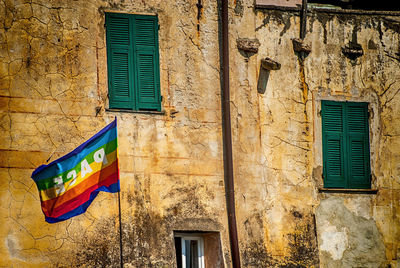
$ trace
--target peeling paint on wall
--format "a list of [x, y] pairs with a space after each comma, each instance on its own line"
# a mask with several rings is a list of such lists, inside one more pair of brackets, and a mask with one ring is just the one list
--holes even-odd
[[340, 260], [343, 256], [343, 252], [347, 249], [348, 245], [346, 229], [337, 230], [336, 226], [329, 225], [326, 221], [320, 228], [321, 236], [321, 243], [320, 250], [328, 252], [333, 260]]
[[[318, 227], [321, 265], [329, 267], [344, 267], [348, 266], [371, 267], [381, 267], [385, 261], [385, 249], [381, 235], [374, 220], [365, 218], [346, 208], [344, 202], [351, 202], [352, 198], [334, 197], [330, 197], [322, 200], [316, 211], [316, 216]], [[367, 205], [371, 200], [363, 200]]]

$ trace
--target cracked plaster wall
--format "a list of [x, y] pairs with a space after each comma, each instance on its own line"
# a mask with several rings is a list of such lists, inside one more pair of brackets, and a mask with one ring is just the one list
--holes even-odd
[[[119, 266], [118, 209], [117, 196], [102, 192], [86, 213], [68, 221], [51, 225], [44, 222], [35, 185], [29, 177], [33, 169], [49, 159], [53, 160], [73, 149], [118, 115], [124, 261], [128, 267], [170, 267], [175, 264], [172, 230], [220, 231], [224, 265], [230, 266], [229, 245], [225, 206], [221, 127], [217, 1], [201, 1], [203, 7], [199, 12], [196, 1], [39, 1], [16, 1], [2, 0], [0, 4], [0, 116], [2, 131], [0, 143], [0, 210], [1, 220], [0, 266], [31, 267], [78, 266]], [[399, 210], [400, 184], [400, 106], [399, 61], [395, 58], [399, 51], [399, 17], [309, 14], [306, 42], [312, 44], [312, 53], [305, 59], [303, 74], [290, 40], [299, 35], [299, 16], [292, 12], [254, 10], [253, 0], [230, 2], [230, 25], [231, 97], [236, 205], [242, 265], [246, 267], [334, 267], [357, 262], [357, 243], [366, 238], [347, 234], [349, 222], [360, 222], [375, 235], [366, 240], [376, 246], [368, 249], [380, 264], [397, 264], [400, 238]], [[107, 105], [107, 89], [104, 20], [104, 11], [138, 12], [159, 15], [160, 62], [162, 105], [165, 115], [134, 114], [104, 112]], [[322, 160], [319, 109], [321, 99], [348, 100], [363, 100], [371, 103], [371, 163], [374, 187], [380, 190], [373, 196], [319, 194], [316, 189], [322, 185], [321, 172]], [[265, 94], [256, 93], [260, 60], [265, 57], [273, 58], [283, 65], [280, 71], [271, 71]], [[353, 63], [341, 54], [341, 47], [351, 41], [354, 25], [357, 25], [357, 37], [364, 50], [364, 55]], [[257, 38], [261, 43], [258, 53], [250, 56], [236, 50], [237, 38]], [[327, 209], [332, 202], [340, 206], [347, 216], [328, 214]], [[333, 244], [324, 238], [334, 235], [340, 248], [331, 251]], [[95, 107], [102, 107], [97, 115]]]
[[[86, 213], [68, 221], [51, 225], [44, 222], [36, 187], [30, 177], [32, 170], [49, 159], [53, 160], [73, 149], [117, 116], [118, 120], [123, 232], [124, 262], [132, 267], [155, 266], [165, 267], [174, 264], [173, 230], [203, 230], [220, 231], [225, 255], [227, 239], [225, 219], [224, 192], [222, 169], [219, 84], [213, 82], [219, 80], [218, 46], [206, 40], [216, 40], [218, 34], [216, 3], [207, 1], [200, 17], [194, 1], [176, 1], [172, 3], [161, 1], [147, 1], [127, 3], [122, 1], [0, 1], [0, 51], [1, 153], [1, 219], [0, 266], [38, 266], [105, 266], [114, 267], [119, 265], [118, 207], [117, 195], [101, 193]], [[107, 105], [104, 11], [116, 11], [158, 14], [160, 23], [160, 65], [164, 115], [154, 115], [104, 112]], [[200, 19], [202, 28], [196, 30]], [[100, 113], [96, 114], [96, 107], [101, 107]]]
[[[290, 12], [264, 10], [257, 12], [255, 18], [249, 14], [247, 23], [253, 22], [255, 33], [248, 33], [240, 28], [236, 31], [239, 38], [258, 38], [261, 44], [258, 54], [247, 60], [237, 57], [238, 67], [234, 77], [240, 77], [240, 72], [252, 70], [248, 77], [255, 77], [262, 57], [270, 57], [283, 65], [279, 71], [271, 71], [265, 95], [255, 95], [250, 101], [259, 112], [262, 171], [259, 176], [265, 178], [265, 194], [266, 206], [263, 214], [266, 242], [265, 251], [272, 255], [285, 255], [290, 247], [290, 236], [293, 232], [293, 220], [287, 217], [295, 210], [305, 214], [315, 215], [317, 243], [313, 245], [318, 250], [319, 264], [323, 267], [366, 267], [366, 259], [371, 267], [388, 266], [397, 267], [399, 263], [399, 203], [399, 156], [400, 74], [398, 53], [400, 49], [399, 36], [400, 17], [339, 14], [329, 14], [315, 11], [309, 13], [305, 43], [311, 45], [312, 51], [304, 61], [304, 70], [293, 50], [291, 39], [299, 37], [299, 17]], [[355, 194], [319, 194], [317, 188], [322, 187], [322, 148], [320, 103], [322, 99], [344, 101], [362, 101], [370, 103], [370, 136], [372, 179], [372, 187], [379, 190], [376, 195], [366, 196]], [[364, 51], [364, 56], [352, 61], [342, 55], [341, 48], [354, 39], [354, 32]], [[330, 197], [336, 197], [335, 202], [349, 209], [351, 217], [345, 216], [326, 205]], [[251, 82], [247, 92], [255, 92], [255, 82]], [[245, 99], [243, 89], [235, 99]], [[367, 241], [369, 248], [358, 246]], [[334, 233], [336, 239], [325, 239]], [[353, 233], [344, 235], [343, 228]], [[237, 19], [246, 24], [244, 16]]]

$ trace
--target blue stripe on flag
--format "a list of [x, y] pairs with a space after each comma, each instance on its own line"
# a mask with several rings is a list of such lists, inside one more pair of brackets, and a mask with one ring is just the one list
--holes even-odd
[[114, 193], [118, 192], [120, 189], [120, 185], [119, 180], [115, 183], [107, 187], [108, 186], [102, 186], [97, 189], [90, 194], [90, 199], [86, 202], [78, 207], [64, 214], [57, 218], [45, 217], [46, 222], [50, 223], [54, 223], [66, 220], [70, 218], [84, 213], [96, 197], [98, 195], [99, 191]]
[[116, 118], [115, 120], [96, 134], [91, 138], [69, 153], [47, 165], [42, 165], [37, 168], [33, 172], [31, 176], [35, 182], [39, 181], [39, 180], [48, 178], [64, 172], [73, 168], [81, 161], [82, 161], [85, 156], [104, 144], [117, 138], [116, 123]]

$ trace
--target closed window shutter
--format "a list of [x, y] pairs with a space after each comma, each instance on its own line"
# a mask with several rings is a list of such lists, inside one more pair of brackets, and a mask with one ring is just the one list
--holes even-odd
[[122, 14], [106, 13], [107, 39], [107, 55], [108, 65], [109, 87], [109, 104], [110, 108], [134, 109], [133, 74], [134, 69], [133, 66], [133, 51], [130, 20], [128, 15]]
[[322, 124], [323, 137], [324, 181], [324, 187], [338, 188], [342, 188], [346, 187], [345, 172], [345, 164], [346, 166], [345, 157], [345, 129], [343, 117], [344, 111], [344, 103], [337, 102], [323, 101], [322, 104], [322, 110], [323, 126]]
[[347, 103], [348, 141], [349, 147], [348, 151], [349, 155], [348, 159], [349, 173], [348, 187], [350, 188], [361, 189], [370, 188], [370, 180], [369, 147], [368, 118], [368, 108], [366, 103]]
[[344, 102], [322, 101], [322, 116], [324, 175], [324, 187], [331, 188], [339, 188], [366, 189], [371, 187], [370, 176], [370, 164], [368, 114], [368, 103]]
[[158, 21], [156, 16], [146, 16], [136, 15], [134, 18], [134, 35], [135, 49], [134, 53], [135, 57], [136, 88], [137, 106], [138, 110], [161, 110], [161, 102], [159, 84], [159, 68], [158, 45]]

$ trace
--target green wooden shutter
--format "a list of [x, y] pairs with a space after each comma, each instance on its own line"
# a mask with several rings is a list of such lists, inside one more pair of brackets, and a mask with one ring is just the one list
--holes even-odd
[[134, 93], [133, 91], [134, 85], [133, 76], [134, 78], [133, 55], [133, 50], [131, 30], [131, 25], [129, 15], [125, 14], [110, 13], [106, 13], [107, 41], [107, 50], [109, 93], [109, 107], [111, 108], [134, 109]]
[[324, 178], [324, 187], [338, 188], [342, 188], [346, 187], [345, 172], [345, 168], [346, 162], [344, 161], [345, 157], [345, 144], [344, 131], [345, 131], [343, 118], [344, 110], [344, 103], [328, 101], [322, 101], [322, 114], [323, 156]]
[[368, 115], [368, 107], [367, 103], [347, 103], [347, 114], [348, 148], [348, 164], [349, 168], [348, 181], [348, 188], [363, 189], [370, 188], [370, 167], [369, 148]]
[[135, 15], [133, 24], [134, 30], [135, 54], [135, 75], [136, 79], [135, 83], [136, 87], [136, 99], [137, 109], [142, 110], [161, 110], [161, 104], [159, 80], [159, 65], [158, 42], [158, 20], [156, 16]]
[[324, 174], [324, 187], [331, 188], [341, 188], [364, 189], [371, 187], [370, 182], [369, 134], [368, 119], [368, 103], [322, 101], [322, 122]]

